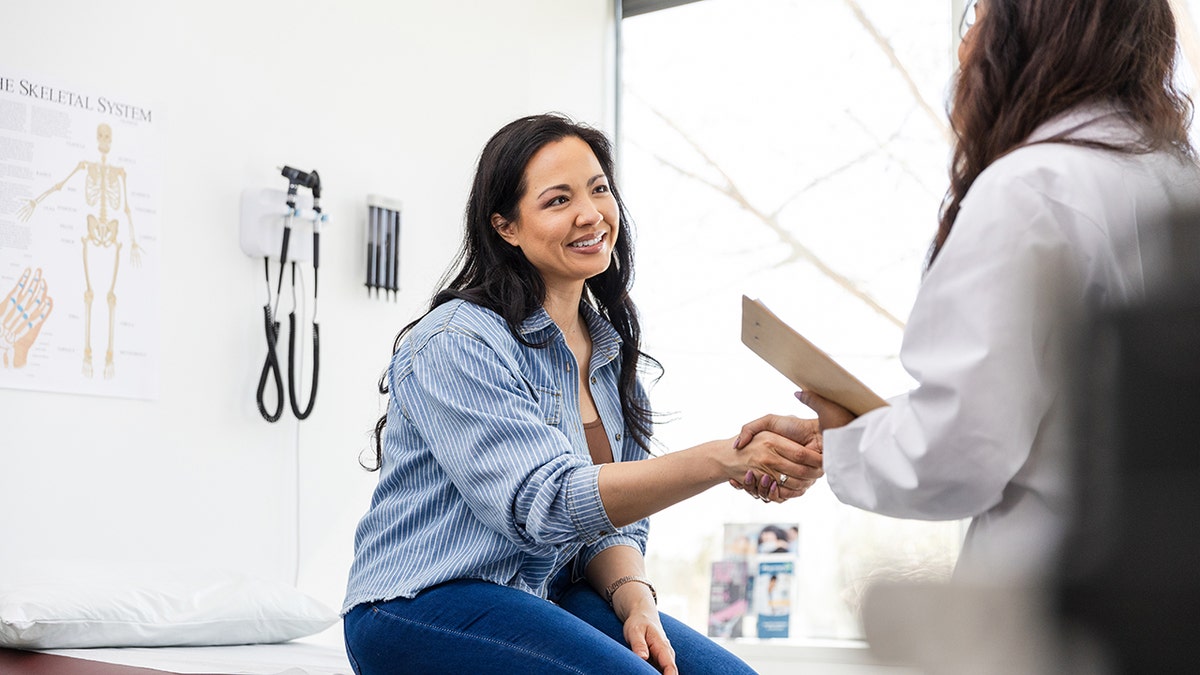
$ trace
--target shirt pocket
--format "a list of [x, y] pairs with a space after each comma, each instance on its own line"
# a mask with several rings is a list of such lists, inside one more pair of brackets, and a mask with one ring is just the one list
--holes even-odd
[[535, 384], [532, 388], [537, 399], [544, 421], [548, 424], [556, 426], [560, 424], [561, 420], [562, 406], [562, 396], [560, 391], [553, 387], [540, 386]]

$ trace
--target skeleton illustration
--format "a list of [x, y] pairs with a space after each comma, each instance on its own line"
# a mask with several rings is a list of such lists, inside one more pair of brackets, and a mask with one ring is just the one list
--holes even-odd
[[109, 218], [109, 209], [123, 209], [130, 232], [130, 262], [136, 267], [140, 266], [142, 249], [136, 242], [127, 193], [125, 168], [108, 164], [107, 158], [112, 142], [112, 128], [105, 123], [97, 126], [97, 140], [100, 157], [99, 162], [80, 161], [72, 172], [62, 180], [22, 207], [17, 214], [22, 221], [28, 221], [38, 204], [50, 194], [59, 191], [77, 172], [86, 171], [85, 197], [88, 207], [98, 207], [99, 215], [87, 214], [87, 233], [81, 238], [85, 284], [85, 340], [83, 364], [83, 375], [91, 378], [93, 374], [91, 340], [93, 291], [89, 266], [89, 246], [106, 249], [113, 248], [113, 270], [106, 297], [108, 308], [108, 340], [105, 359], [104, 378], [111, 379], [114, 375], [113, 344], [117, 298], [114, 291], [119, 269], [120, 254], [123, 244], [119, 239], [118, 220]]

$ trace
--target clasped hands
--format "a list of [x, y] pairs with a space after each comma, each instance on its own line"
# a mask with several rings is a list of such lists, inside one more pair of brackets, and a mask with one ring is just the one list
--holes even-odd
[[843, 426], [856, 418], [848, 410], [824, 398], [810, 392], [797, 392], [796, 397], [819, 415], [816, 419], [802, 419], [794, 416], [766, 415], [743, 426], [733, 445], [735, 451], [746, 454], [745, 461], [751, 467], [741, 479], [730, 479], [729, 484], [765, 502], [781, 502], [803, 495], [823, 474], [823, 430]]

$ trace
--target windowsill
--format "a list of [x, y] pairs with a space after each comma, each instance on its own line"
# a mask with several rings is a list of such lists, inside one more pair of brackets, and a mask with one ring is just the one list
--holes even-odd
[[756, 667], [766, 664], [817, 664], [911, 669], [912, 665], [881, 660], [872, 655], [865, 641], [805, 638], [780, 638], [770, 639], [748, 638], [713, 638], [716, 642]]

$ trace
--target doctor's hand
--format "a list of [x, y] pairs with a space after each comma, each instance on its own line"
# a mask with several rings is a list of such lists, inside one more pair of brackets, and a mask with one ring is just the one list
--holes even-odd
[[822, 439], [816, 420], [802, 420], [797, 418], [768, 415], [743, 427], [741, 434], [734, 440], [734, 449], [740, 452], [754, 452], [760, 447], [768, 449], [780, 458], [790, 463], [793, 468], [774, 471], [748, 471], [742, 478], [730, 480], [730, 485], [742, 490], [763, 501], [780, 503], [789, 499], [801, 496], [823, 475]]
[[798, 391], [795, 395], [800, 402], [814, 411], [818, 416], [821, 431], [828, 429], [843, 427], [858, 417], [845, 408], [810, 391]]

